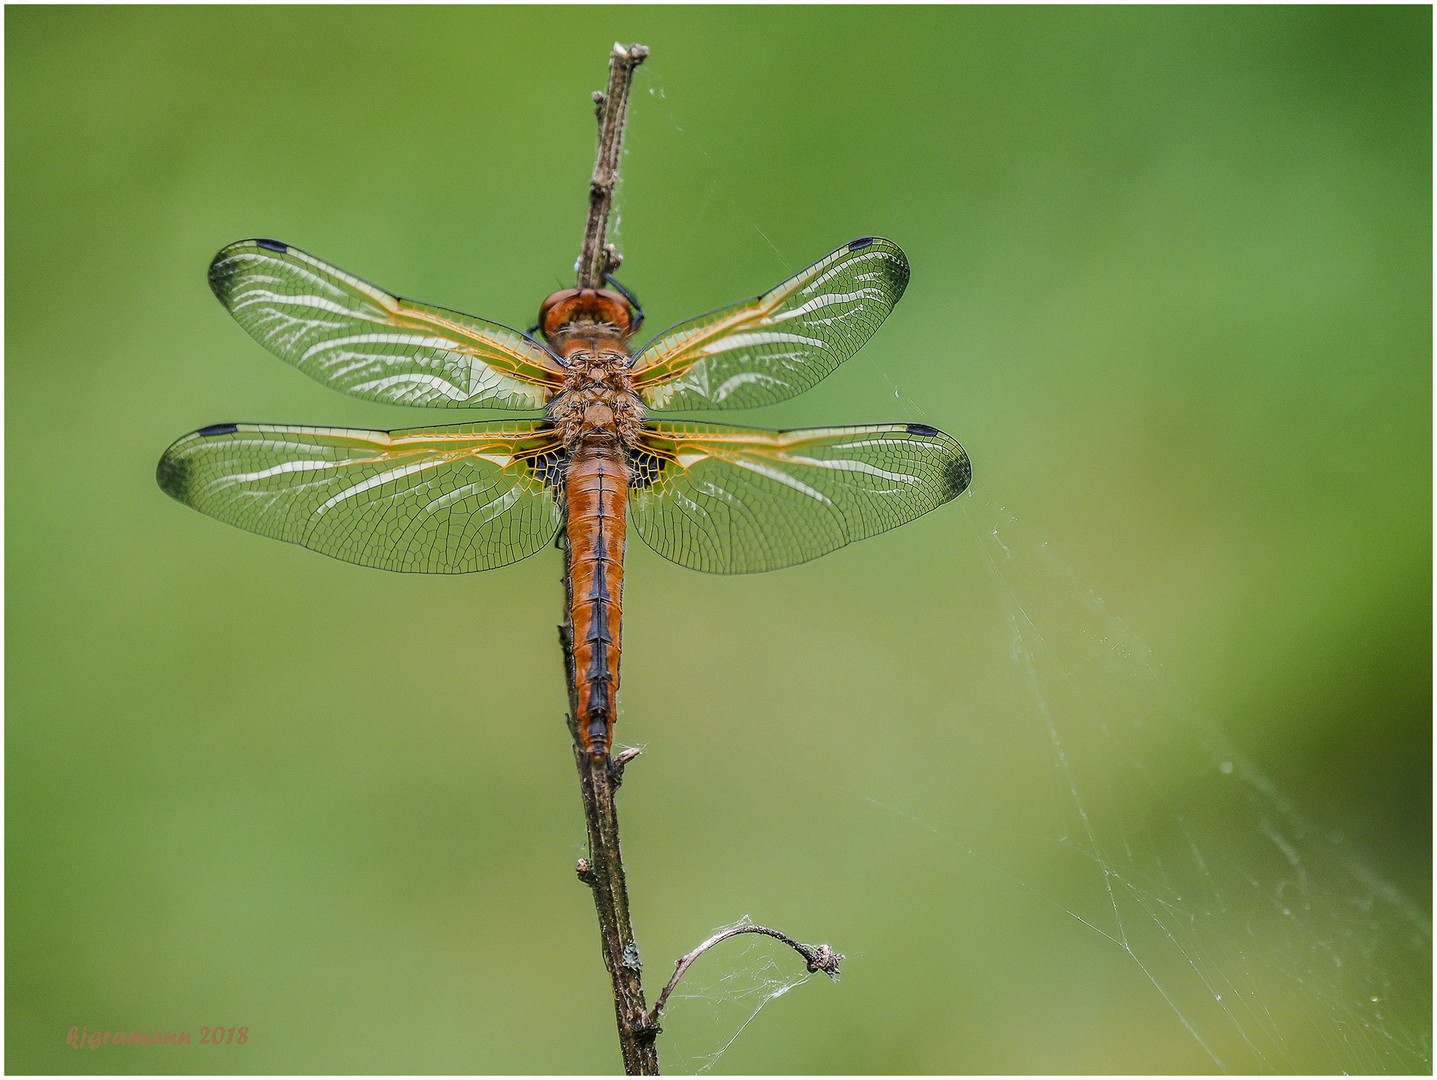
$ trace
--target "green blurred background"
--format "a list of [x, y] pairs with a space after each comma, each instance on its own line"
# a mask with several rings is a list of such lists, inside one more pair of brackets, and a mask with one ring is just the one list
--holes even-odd
[[[632, 108], [616, 236], [654, 329], [761, 290], [859, 234], [895, 238], [914, 266], [907, 298], [863, 353], [801, 399], [733, 419], [766, 426], [916, 420], [953, 432], [975, 461], [974, 495], [899, 531], [783, 573], [733, 580], [688, 573], [631, 544], [620, 742], [647, 747], [621, 797], [634, 912], [652, 998], [679, 954], [742, 914], [850, 954], [841, 983], [813, 982], [768, 1005], [717, 1062], [729, 1072], [1430, 1070], [1431, 742], [1431, 9], [111, 8], [6, 9], [6, 1070], [14, 1072], [606, 1072], [620, 1067], [590, 899], [571, 871], [584, 845], [554, 629], [561, 601], [557, 553], [468, 578], [420, 578], [364, 570], [221, 526], [166, 499], [152, 480], [158, 454], [184, 431], [225, 420], [391, 427], [462, 419], [349, 401], [285, 367], [238, 330], [205, 287], [206, 262], [227, 241], [273, 235], [404, 295], [526, 327], [548, 291], [571, 284], [593, 151], [592, 104], [614, 39], [649, 44]], [[1249, 922], [1230, 909], [1243, 846], [1262, 834], [1307, 835], [1291, 861], [1301, 895], [1356, 893], [1236, 951], [1269, 974], [1267, 1040], [1177, 989], [1205, 958], [1156, 974], [1179, 920], [1153, 915], [1159, 941], [1121, 948], [1083, 923], [1094, 864], [1064, 869], [1074, 811], [1086, 811], [1139, 900], [1177, 892], [1170, 851], [1195, 851], [1214, 900], [1193, 908], [1214, 950]], [[248, 1025], [247, 1046], [71, 1051], [70, 1025], [137, 1030]], [[1197, 824], [1172, 802], [1231, 765], [1202, 733], [1209, 720], [1243, 752], [1232, 820]], [[1108, 725], [1155, 678], [1171, 753]], [[702, 1065], [703, 1007], [673, 1013], [660, 1055], [673, 1070]], [[1033, 623], [1037, 652], [1015, 649], [1017, 616], [1045, 603], [1081, 614]], [[1416, 988], [1364, 1012], [1365, 1034], [1337, 1036], [1376, 982]]]

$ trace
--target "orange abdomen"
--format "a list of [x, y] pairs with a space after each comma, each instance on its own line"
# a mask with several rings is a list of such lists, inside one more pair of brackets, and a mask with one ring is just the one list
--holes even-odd
[[623, 453], [614, 442], [595, 440], [582, 442], [571, 459], [566, 477], [567, 521], [572, 596], [570, 613], [574, 632], [575, 675], [578, 704], [578, 727], [585, 751], [596, 764], [606, 760], [611, 746], [619, 681], [625, 518], [628, 490], [628, 470]]

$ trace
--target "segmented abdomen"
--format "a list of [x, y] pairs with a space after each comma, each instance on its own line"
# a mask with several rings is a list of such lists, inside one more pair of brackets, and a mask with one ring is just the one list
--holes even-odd
[[624, 455], [615, 443], [597, 440], [580, 444], [571, 459], [566, 477], [567, 525], [572, 593], [571, 606], [578, 705], [578, 729], [586, 752], [595, 763], [606, 761], [612, 741], [620, 667], [621, 611], [628, 477]]

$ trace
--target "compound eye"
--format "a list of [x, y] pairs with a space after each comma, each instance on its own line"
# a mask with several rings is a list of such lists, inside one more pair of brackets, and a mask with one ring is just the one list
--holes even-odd
[[571, 302], [579, 297], [580, 289], [568, 289], [556, 292], [547, 297], [540, 306], [538, 325], [546, 338], [551, 339], [554, 334], [570, 316]]

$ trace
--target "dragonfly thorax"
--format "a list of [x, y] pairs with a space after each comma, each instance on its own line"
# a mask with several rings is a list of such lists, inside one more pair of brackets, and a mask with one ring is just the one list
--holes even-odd
[[572, 449], [578, 442], [593, 436], [612, 437], [627, 445], [632, 445], [640, 436], [644, 407], [636, 392], [630, 370], [631, 357], [621, 348], [588, 348], [597, 342], [588, 341], [565, 356], [567, 369], [564, 388], [550, 403], [549, 416], [559, 430], [566, 445]]
[[616, 390], [633, 390], [633, 382], [630, 372], [632, 357], [621, 347], [597, 337], [573, 338], [567, 342], [563, 357], [566, 374], [564, 389], [570, 390], [588, 386], [601, 386]]

